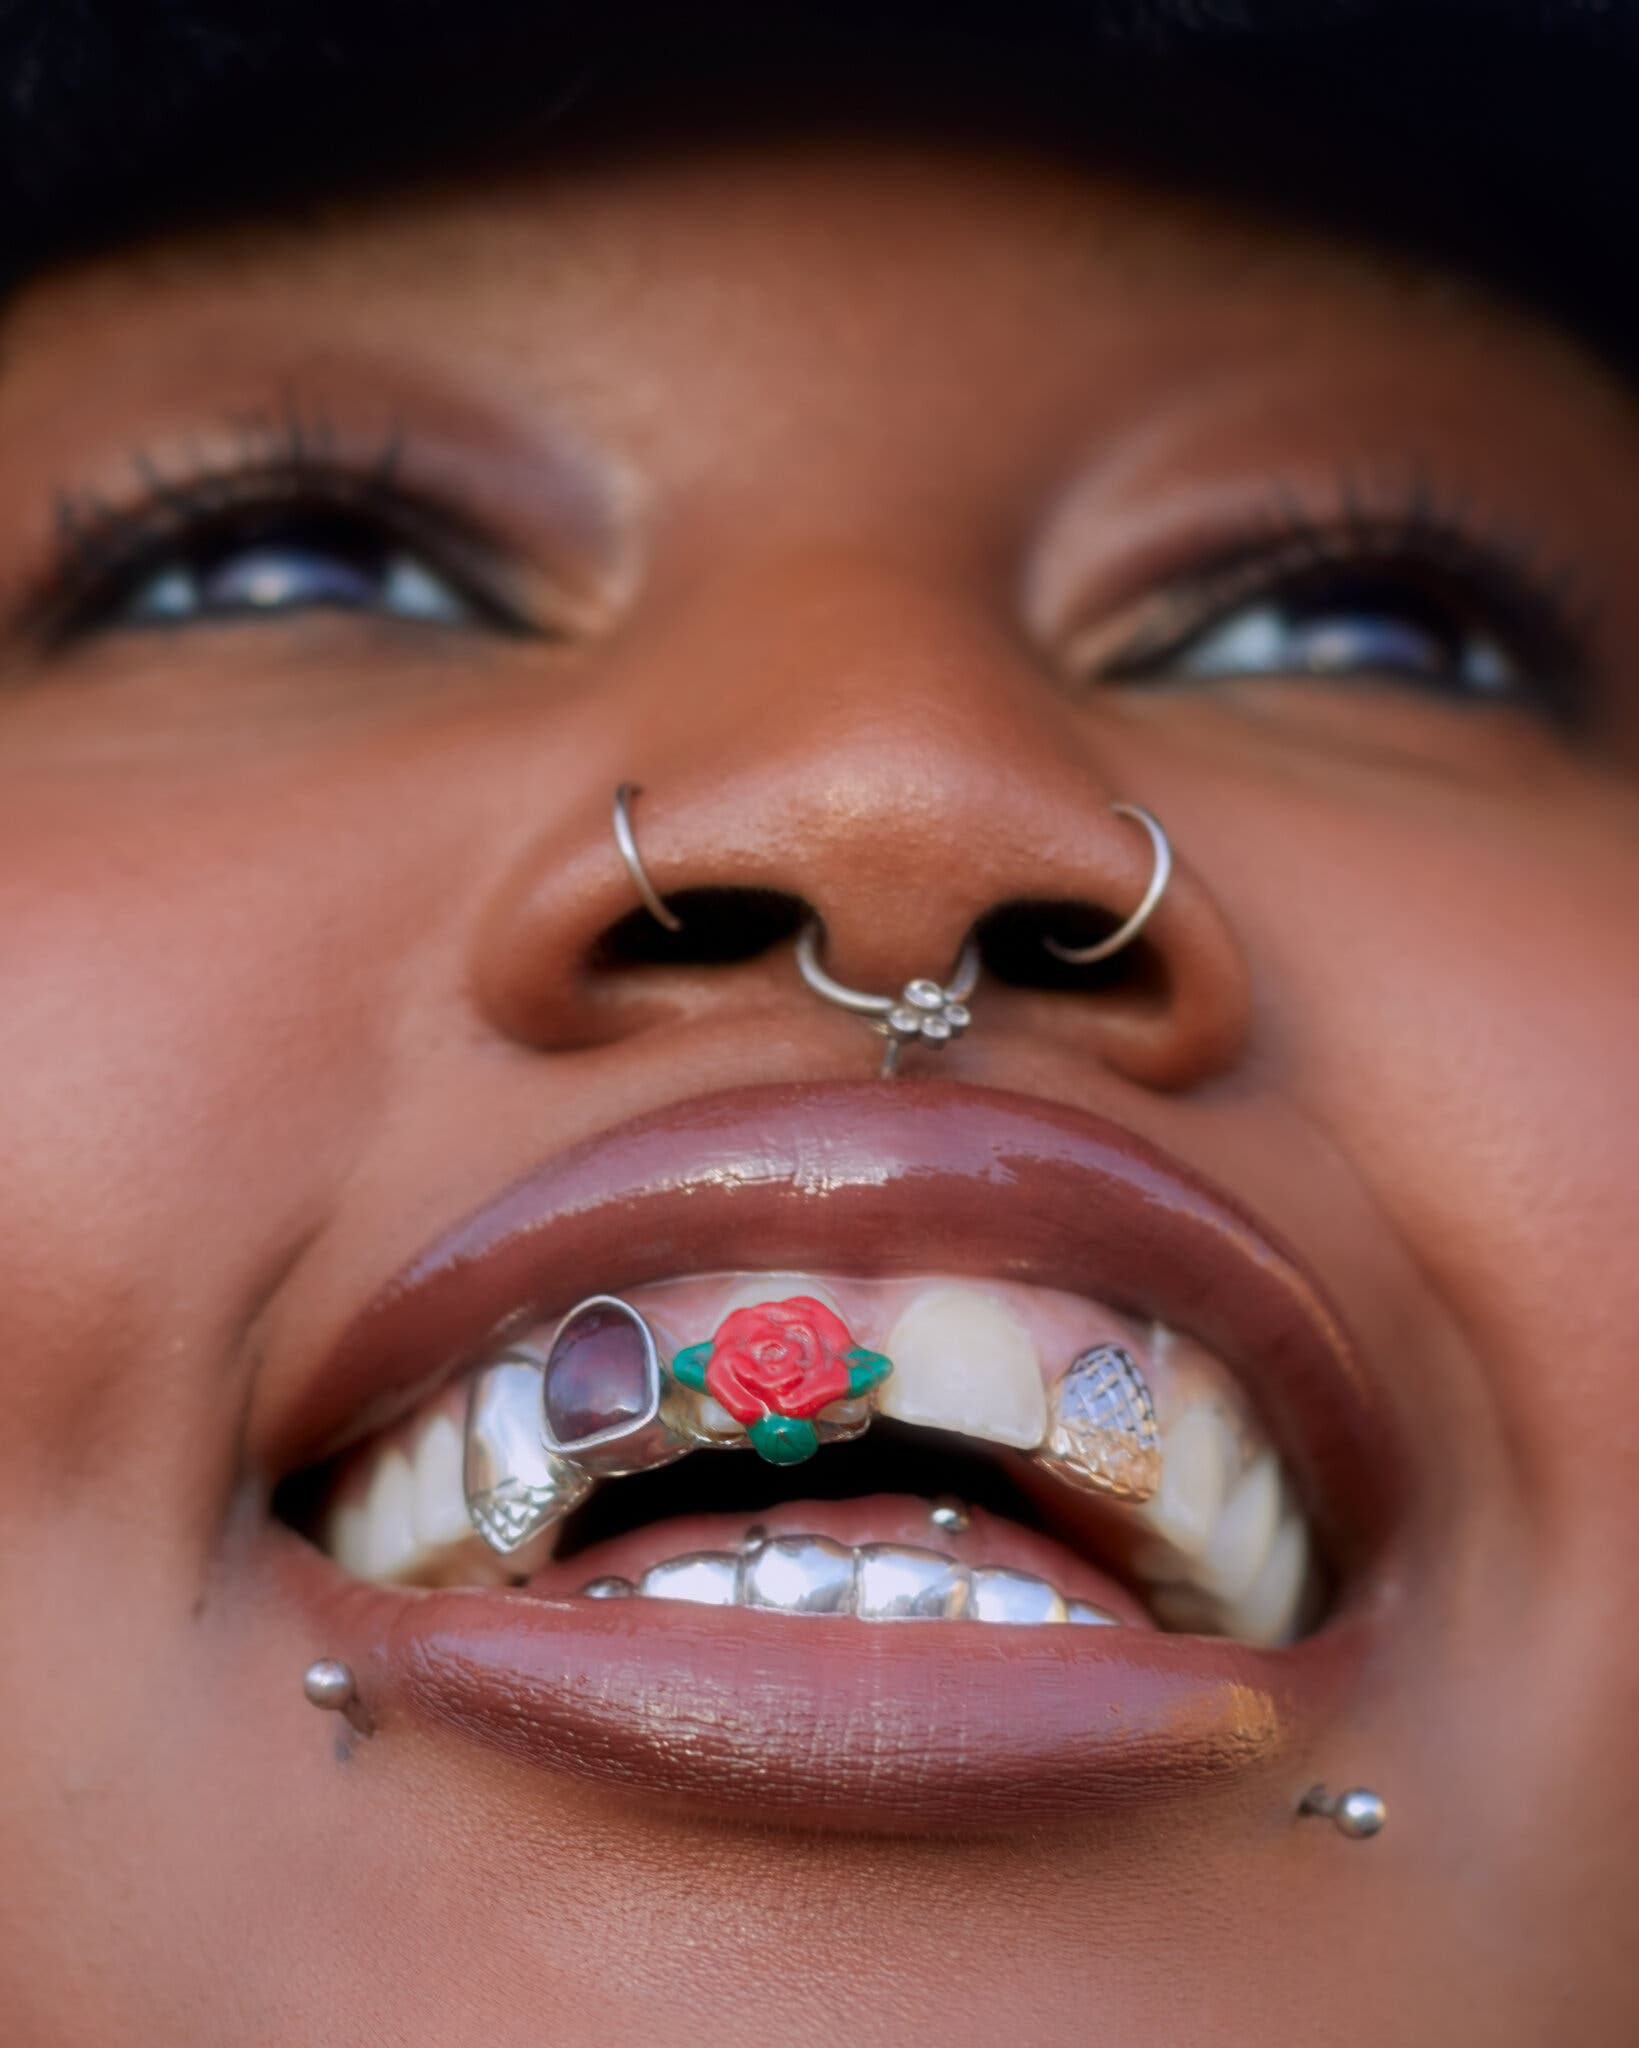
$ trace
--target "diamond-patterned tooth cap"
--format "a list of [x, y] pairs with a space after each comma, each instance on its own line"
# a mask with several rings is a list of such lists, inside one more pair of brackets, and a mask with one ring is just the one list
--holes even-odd
[[1155, 1496], [1161, 1477], [1161, 1446], [1151, 1393], [1133, 1356], [1120, 1345], [1102, 1344], [1078, 1356], [1055, 1390], [1048, 1439], [1037, 1457], [1067, 1482], [1126, 1501], [1143, 1502]]

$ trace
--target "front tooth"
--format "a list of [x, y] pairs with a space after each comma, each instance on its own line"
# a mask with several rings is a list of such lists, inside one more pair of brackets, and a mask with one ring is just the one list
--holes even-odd
[[630, 1304], [615, 1296], [592, 1296], [572, 1308], [557, 1329], [543, 1368], [543, 1437], [550, 1448], [588, 1472], [601, 1476], [625, 1476], [670, 1463], [692, 1448], [662, 1414], [663, 1379], [654, 1334], [646, 1318]]
[[1282, 1498], [1280, 1466], [1273, 1452], [1267, 1452], [1256, 1459], [1231, 1490], [1194, 1577], [1203, 1585], [1225, 1601], [1236, 1601], [1250, 1589], [1271, 1551], [1280, 1518]]
[[969, 1574], [942, 1553], [906, 1546], [878, 1544], [861, 1547], [857, 1553], [855, 1613], [862, 1618], [876, 1620], [923, 1619], [961, 1619], [967, 1613]]
[[847, 1320], [839, 1301], [829, 1288], [803, 1275], [790, 1273], [764, 1273], [750, 1276], [730, 1292], [718, 1308], [714, 1329], [720, 1327], [730, 1314], [741, 1308], [754, 1307], [795, 1297], [804, 1297], [818, 1301], [841, 1320]]
[[1060, 1623], [1068, 1619], [1066, 1602], [1054, 1587], [1031, 1574], [999, 1567], [981, 1567], [971, 1569], [967, 1618], [988, 1622], [1018, 1624]]
[[639, 1592], [647, 1597], [718, 1606], [735, 1605], [739, 1561], [734, 1555], [714, 1553], [694, 1553], [671, 1559], [650, 1568], [639, 1582]]
[[764, 1540], [743, 1553], [739, 1599], [744, 1606], [798, 1613], [840, 1614], [852, 1611], [856, 1560], [853, 1550], [824, 1537], [801, 1535]]
[[1031, 1334], [999, 1298], [981, 1289], [954, 1284], [929, 1289], [916, 1296], [902, 1313], [885, 1347], [894, 1369], [876, 1398], [879, 1411], [907, 1422], [952, 1431], [1022, 1448], [1039, 1445], [1047, 1428], [1047, 1405], [1038, 1356]]
[[1159, 1491], [1141, 1512], [1152, 1528], [1187, 1558], [1199, 1558], [1210, 1542], [1223, 1506], [1230, 1466], [1237, 1453], [1237, 1440], [1230, 1421], [1213, 1402], [1200, 1402], [1188, 1409], [1164, 1434]]
[[681, 1386], [674, 1381], [669, 1388], [664, 1412], [670, 1425], [680, 1436], [707, 1447], [750, 1448], [750, 1440], [745, 1427], [712, 1397]]
[[1077, 1599], [1070, 1599], [1065, 1602], [1065, 1620], [1072, 1624], [1096, 1626], [1120, 1626], [1118, 1617], [1088, 1601]]
[[1155, 1496], [1161, 1481], [1161, 1450], [1151, 1393], [1133, 1357], [1121, 1346], [1103, 1343], [1077, 1358], [1055, 1388], [1048, 1441], [1036, 1455], [1041, 1463], [1072, 1485], [1127, 1501], [1144, 1502]]
[[592, 1488], [593, 1478], [575, 1464], [546, 1450], [540, 1431], [542, 1371], [530, 1360], [504, 1359], [476, 1375], [469, 1397], [463, 1475], [465, 1497], [470, 1520], [493, 1550], [511, 1556], [544, 1530], [555, 1528]]
[[1243, 1595], [1222, 1607], [1222, 1632], [1245, 1643], [1269, 1647], [1289, 1642], [1296, 1633], [1307, 1585], [1309, 1566], [1309, 1541], [1306, 1523], [1300, 1514], [1289, 1510], [1282, 1518], [1260, 1572]]

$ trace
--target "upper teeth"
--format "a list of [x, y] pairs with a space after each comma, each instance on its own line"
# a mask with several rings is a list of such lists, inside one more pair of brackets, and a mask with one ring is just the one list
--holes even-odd
[[[1162, 1590], [1151, 1603], [1164, 1620], [1266, 1642], [1290, 1636], [1309, 1595], [1308, 1536], [1279, 1464], [1212, 1361], [1186, 1342], [1157, 1336], [1147, 1348], [1155, 1393], [1124, 1343], [1085, 1344], [1050, 1391], [1043, 1383], [1042, 1349], [1087, 1326], [1085, 1305], [1021, 1288], [989, 1289], [962, 1283], [840, 1283], [829, 1293], [796, 1276], [718, 1287], [719, 1323], [731, 1308], [806, 1292], [830, 1307], [843, 1291], [854, 1328], [869, 1314], [894, 1372], [862, 1399], [837, 1401], [813, 1418], [821, 1442], [860, 1431], [875, 1407], [904, 1421], [1022, 1449], [1067, 1484], [1134, 1504], [1113, 1512], [1110, 1526], [1135, 1572]], [[330, 1511], [325, 1546], [346, 1567], [369, 1578], [426, 1584], [475, 1582], [534, 1570], [547, 1560], [557, 1528], [603, 1474], [648, 1468], [710, 1443], [746, 1445], [745, 1429], [707, 1393], [667, 1385], [660, 1407], [622, 1395], [633, 1428], [602, 1433], [588, 1455], [556, 1456], [543, 1442], [543, 1368], [569, 1319], [545, 1342], [513, 1341], [469, 1382], [464, 1457], [448, 1397], [377, 1443], [364, 1485], [354, 1484]], [[668, 1358], [700, 1328], [692, 1307], [685, 1322], [660, 1288], [638, 1291], [645, 1317], [613, 1304], [647, 1333], [651, 1316]], [[707, 1280], [668, 1286], [710, 1290]]]

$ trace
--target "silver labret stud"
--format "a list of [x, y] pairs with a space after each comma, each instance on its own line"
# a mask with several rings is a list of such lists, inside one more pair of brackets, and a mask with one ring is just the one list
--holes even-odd
[[358, 1698], [355, 1678], [350, 1666], [338, 1660], [325, 1658], [317, 1660], [306, 1669], [303, 1679], [304, 1695], [311, 1704], [321, 1709], [342, 1713], [354, 1731], [364, 1736], [373, 1732], [373, 1720]]
[[966, 1504], [953, 1496], [939, 1496], [929, 1507], [929, 1521], [936, 1527], [949, 1532], [962, 1532], [971, 1526], [971, 1513]]
[[1315, 1784], [1306, 1791], [1297, 1808], [1298, 1817], [1321, 1817], [1330, 1819], [1339, 1833], [1352, 1840], [1366, 1840], [1379, 1833], [1386, 1824], [1387, 1812], [1386, 1803], [1380, 1795], [1368, 1788], [1356, 1786], [1333, 1796], [1323, 1784]]
[[342, 1710], [354, 1700], [356, 1693], [354, 1676], [349, 1666], [335, 1659], [319, 1659], [309, 1666], [304, 1675], [304, 1693], [311, 1704], [324, 1709]]

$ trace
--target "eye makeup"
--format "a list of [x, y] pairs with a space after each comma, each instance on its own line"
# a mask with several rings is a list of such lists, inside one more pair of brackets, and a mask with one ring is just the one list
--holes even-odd
[[1154, 590], [1073, 634], [1065, 660], [1075, 674], [1106, 687], [1156, 686], [1254, 677], [1385, 682], [1421, 688], [1448, 699], [1517, 704], [1570, 729], [1584, 716], [1592, 623], [1573, 565], [1556, 565], [1521, 534], [1491, 526], [1460, 498], [1441, 494], [1425, 473], [1413, 473], [1397, 495], [1365, 487], [1346, 471], [1338, 476], [1329, 508], [1288, 489], [1260, 496], [1237, 522], [1221, 523], [1195, 562], [1183, 554]]

